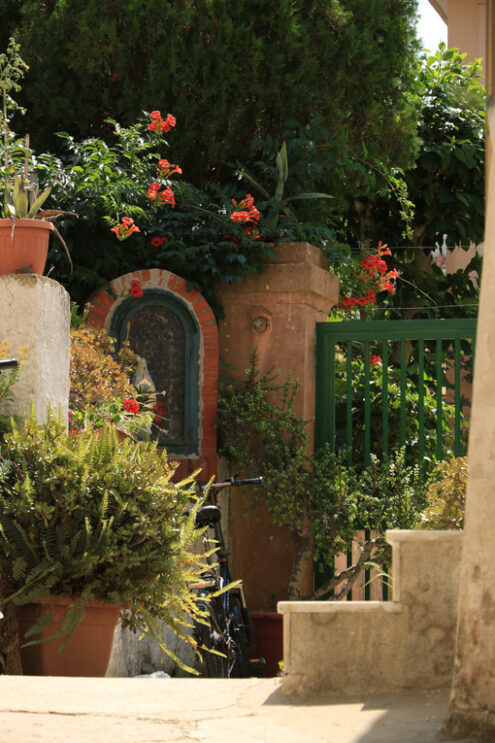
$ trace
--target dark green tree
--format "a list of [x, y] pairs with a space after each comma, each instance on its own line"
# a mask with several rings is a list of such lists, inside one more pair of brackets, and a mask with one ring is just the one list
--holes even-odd
[[57, 148], [54, 132], [64, 130], [79, 138], [91, 135], [112, 136], [104, 121], [109, 115], [128, 126], [142, 110], [158, 109], [175, 114], [182, 133], [176, 154], [189, 181], [202, 186], [206, 178], [219, 177], [223, 164], [231, 159], [247, 160], [254, 136], [280, 135], [285, 121], [292, 117], [305, 124], [317, 115], [322, 117], [326, 131], [320, 150], [380, 157], [386, 166], [407, 163], [414, 146], [415, 114], [407, 93], [414, 67], [415, 38], [413, 29], [417, 0], [282, 0], [276, 3], [252, 0], [227, 3], [222, 0], [118, 0], [89, 0], [83, 4], [63, 0], [9, 0], [0, 7], [0, 27], [10, 33], [15, 31], [31, 70], [25, 88], [23, 101], [28, 111], [26, 123], [36, 150]]

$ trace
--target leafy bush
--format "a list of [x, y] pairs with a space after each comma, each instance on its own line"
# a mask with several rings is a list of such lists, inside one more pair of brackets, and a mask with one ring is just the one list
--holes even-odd
[[[429, 482], [437, 477], [433, 441], [428, 440], [425, 457], [430, 457], [429, 467], [423, 467], [418, 464], [416, 431], [403, 446], [399, 439], [399, 424], [392, 414], [390, 456], [382, 456], [378, 429], [373, 432], [379, 454], [371, 454], [369, 465], [365, 467], [359, 440], [353, 443], [353, 465], [348, 464], [346, 450], [334, 455], [327, 446], [315, 454], [310, 453], [311, 442], [306, 421], [294, 412], [294, 403], [299, 385], [289, 378], [279, 383], [277, 373], [260, 374], [254, 355], [243, 383], [225, 377], [220, 384], [218, 403], [218, 422], [221, 453], [228, 457], [237, 471], [249, 477], [253, 460], [263, 476], [263, 486], [254, 491], [253, 500], [262, 499], [276, 525], [286, 528], [294, 539], [297, 550], [288, 585], [289, 599], [301, 598], [301, 580], [305, 565], [312, 556], [321, 564], [332, 565], [335, 556], [348, 548], [358, 529], [369, 529], [378, 535], [369, 545], [369, 557], [387, 561], [388, 553], [383, 548], [383, 535], [387, 528], [413, 528], [426, 504], [426, 489]], [[316, 590], [314, 596], [321, 597], [343, 580], [341, 575]], [[414, 406], [417, 400], [408, 388], [410, 415], [414, 417]], [[399, 392], [391, 385], [391, 400]], [[433, 406], [426, 413], [435, 419]], [[377, 375], [372, 381], [380, 391]], [[350, 574], [344, 578], [354, 580], [356, 573]], [[372, 406], [381, 402], [374, 399], [372, 390]], [[352, 369], [363, 372], [358, 363]]]
[[[250, 238], [242, 226], [232, 221], [232, 198], [239, 197], [238, 189], [225, 191], [218, 187], [199, 189], [186, 182], [165, 178], [164, 184], [173, 185], [173, 205], [154, 198], [150, 186], [163, 176], [163, 150], [168, 145], [161, 133], [149, 130], [150, 116], [142, 117], [127, 129], [110, 120], [114, 140], [110, 145], [95, 136], [81, 142], [66, 134], [62, 135], [68, 151], [60, 158], [44, 152], [37, 159], [37, 171], [41, 181], [54, 182], [53, 195], [59, 205], [77, 214], [77, 218], [65, 218], [63, 225], [64, 236], [74, 259], [75, 267], [72, 273], [62, 252], [55, 246], [49, 256], [56, 269], [57, 277], [68, 289], [73, 299], [82, 304], [92, 292], [120, 274], [143, 268], [161, 267], [181, 275], [202, 292], [216, 311], [220, 312], [217, 284], [241, 280], [261, 270], [264, 258], [272, 254], [272, 248], [262, 240]], [[124, 217], [135, 220], [138, 227], [131, 240], [119, 241], [108, 227]], [[178, 166], [173, 165], [170, 174], [179, 173]]]
[[152, 443], [136, 443], [127, 439], [119, 446], [114, 431], [107, 426], [99, 437], [90, 431], [67, 437], [65, 427], [52, 415], [45, 426], [38, 425], [34, 417], [26, 421], [22, 431], [16, 427], [2, 442], [0, 467], [0, 570], [10, 589], [10, 601], [21, 604], [55, 595], [69, 596], [75, 601], [66, 631], [70, 634], [82, 617], [84, 601], [99, 599], [123, 606], [126, 624], [154, 637], [165, 652], [170, 652], [163, 645], [158, 621], [163, 620], [182, 637], [192, 642], [189, 633], [191, 618], [200, 614], [195, 597], [186, 584], [204, 569], [203, 557], [191, 553], [190, 546], [198, 534], [194, 528], [194, 509], [186, 519], [185, 509], [198, 502], [189, 481], [172, 483], [174, 468]]
[[429, 486], [426, 493], [427, 506], [420, 515], [415, 528], [422, 529], [462, 529], [464, 521], [465, 496], [468, 472], [468, 462], [467, 457], [457, 457], [438, 464], [436, 476], [438, 479]]
[[261, 374], [257, 366], [257, 359], [253, 355], [246, 381], [240, 384], [225, 378], [219, 388], [217, 421], [220, 437], [220, 452], [232, 460], [236, 468], [248, 475], [254, 459], [263, 477], [263, 486], [254, 490], [254, 500], [262, 498], [275, 524], [287, 528], [298, 548], [288, 584], [288, 599], [301, 598], [301, 580], [305, 566], [311, 555], [311, 540], [323, 554], [340, 552], [351, 538], [356, 528], [357, 508], [353, 485], [353, 473], [349, 471], [329, 452], [324, 450], [318, 458], [308, 455], [310, 439], [306, 421], [295, 413], [293, 407], [298, 385], [291, 378], [279, 384], [276, 373]]
[[72, 410], [80, 410], [89, 405], [96, 405], [97, 403], [112, 402], [117, 398], [136, 397], [136, 391], [130, 380], [136, 369], [138, 358], [128, 347], [124, 346], [120, 350], [116, 359], [114, 355], [114, 343], [105, 330], [82, 325], [71, 330], [70, 398], [69, 405]]
[[155, 413], [156, 395], [146, 389], [138, 389], [132, 382], [132, 378], [138, 366], [139, 358], [125, 343], [115, 356], [113, 339], [109, 337], [106, 330], [92, 328], [81, 323], [71, 329], [71, 351], [70, 374], [69, 415], [72, 433], [89, 428], [101, 428], [106, 421], [115, 424], [119, 430], [129, 435], [141, 437], [147, 436]]

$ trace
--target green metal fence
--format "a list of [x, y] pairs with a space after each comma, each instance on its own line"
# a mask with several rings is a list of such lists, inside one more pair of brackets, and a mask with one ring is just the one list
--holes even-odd
[[[380, 441], [382, 454], [388, 454], [391, 435], [390, 424], [391, 414], [397, 410], [400, 443], [404, 444], [408, 437], [408, 428], [414, 423], [417, 436], [418, 462], [425, 457], [425, 398], [434, 394], [436, 402], [436, 433], [435, 454], [438, 459], [442, 458], [444, 449], [445, 419], [443, 413], [446, 401], [455, 407], [454, 419], [451, 423], [455, 455], [460, 454], [462, 449], [462, 423], [469, 402], [463, 390], [472, 375], [476, 326], [476, 319], [445, 320], [338, 322], [318, 323], [316, 353], [316, 398], [315, 447], [319, 449], [326, 441], [334, 450], [347, 449], [349, 460], [353, 459], [354, 427], [360, 426], [363, 433], [361, 447], [363, 464], [369, 463], [372, 446], [372, 401], [378, 399], [373, 388], [377, 376], [373, 369], [376, 357], [380, 357]], [[416, 394], [414, 411], [408, 410], [407, 392], [411, 390], [411, 385], [415, 386]], [[362, 374], [356, 375], [356, 361]]]
[[[430, 458], [442, 459], [448, 447], [457, 456], [464, 453], [475, 347], [476, 319], [381, 321], [350, 321], [317, 323], [315, 446], [316, 450], [326, 443], [335, 451], [344, 452], [349, 464], [368, 465], [372, 454], [386, 455], [403, 445], [407, 445], [408, 457], [421, 465]], [[370, 598], [368, 589], [364, 598]]]

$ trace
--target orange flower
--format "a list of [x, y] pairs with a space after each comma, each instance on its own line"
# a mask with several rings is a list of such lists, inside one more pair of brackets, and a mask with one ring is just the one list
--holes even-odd
[[126, 239], [136, 232], [140, 232], [140, 229], [136, 226], [131, 218], [126, 217], [122, 217], [121, 223], [114, 226], [111, 230], [117, 237], [121, 241]]

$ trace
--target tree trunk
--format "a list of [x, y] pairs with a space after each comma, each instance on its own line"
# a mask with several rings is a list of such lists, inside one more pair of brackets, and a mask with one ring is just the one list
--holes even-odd
[[305, 570], [312, 553], [311, 545], [311, 541], [308, 535], [298, 535], [296, 538], [297, 546], [297, 550], [292, 567], [291, 573], [288, 584], [288, 593], [287, 597], [289, 601], [296, 601], [301, 600], [302, 592], [302, 583]]

